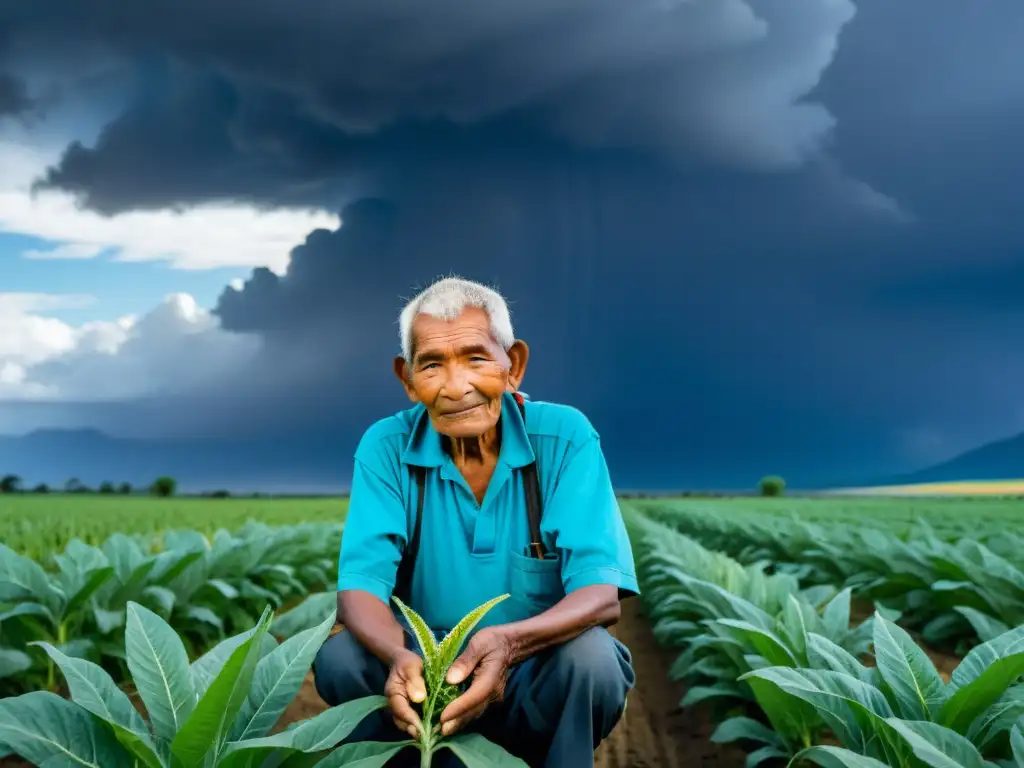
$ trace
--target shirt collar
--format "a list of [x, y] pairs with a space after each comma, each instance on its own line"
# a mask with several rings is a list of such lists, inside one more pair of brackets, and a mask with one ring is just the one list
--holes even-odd
[[[505, 393], [502, 399], [501, 417], [502, 435], [499, 459], [513, 469], [522, 467], [534, 462], [535, 456], [517, 403], [511, 394]], [[421, 404], [417, 406], [419, 412], [415, 419], [412, 430], [401, 460], [406, 464], [428, 467], [438, 467], [443, 465], [448, 457], [443, 449], [441, 436], [433, 427], [425, 407]]]

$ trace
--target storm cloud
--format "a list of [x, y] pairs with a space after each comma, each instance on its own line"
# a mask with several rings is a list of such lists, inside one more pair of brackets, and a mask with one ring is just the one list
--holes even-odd
[[[368, 421], [404, 403], [390, 372], [402, 299], [438, 276], [454, 273], [494, 284], [509, 297], [517, 330], [534, 350], [526, 390], [538, 398], [571, 402], [590, 414], [638, 485], [681, 470], [712, 478], [727, 465], [749, 473], [795, 467], [809, 476], [925, 461], [1024, 426], [1020, 330], [1011, 290], [1000, 284], [1006, 309], [999, 322], [982, 311], [991, 285], [1018, 265], [1024, 239], [1015, 184], [1024, 162], [1015, 149], [1022, 117], [1017, 83], [1000, 63], [1016, 43], [1005, 34], [1020, 11], [1000, 0], [1001, 16], [949, 2], [880, 3], [701, 0], [352, 1], [148, 2], [143, 6], [42, 0], [5, 19], [25, 46], [104, 51], [134, 76], [135, 88], [94, 141], [72, 143], [36, 187], [73, 192], [84, 206], [105, 213], [226, 201], [340, 211], [342, 226], [310, 232], [283, 274], [257, 268], [241, 287], [224, 289], [215, 310], [223, 333], [259, 340], [259, 349], [189, 398], [188, 415], [137, 402], [156, 432], [184, 429], [231, 433], [317, 427], [352, 443]], [[65, 360], [42, 371], [56, 387], [83, 363]], [[998, 279], [958, 280], [964, 270]]]
[[832, 0], [799, 7], [785, 0], [761, 3], [756, 11], [743, 0], [668, 2], [661, 0], [529, 0], [517, 3], [447, 0], [437, 3], [356, 1], [340, 4], [262, 0], [252, 3], [152, 2], [136, 9], [104, 4], [89, 7], [49, 0], [19, 14], [20, 34], [43, 43], [86, 36], [127, 57], [158, 50], [164, 57], [145, 57], [132, 106], [106, 128], [94, 146], [73, 145], [43, 184], [76, 191], [91, 207], [108, 212], [134, 206], [185, 203], [214, 196], [263, 198], [276, 203], [319, 194], [331, 181], [430, 156], [449, 144], [488, 144], [474, 129], [502, 120], [512, 146], [537, 137], [578, 147], [653, 153], [683, 167], [711, 163], [760, 171], [797, 167], [818, 153], [835, 121], [823, 105], [807, 98], [835, 54], [841, 29], [855, 14], [850, 0]]
[[7, 73], [0, 72], [0, 118], [11, 115], [17, 115], [29, 109], [33, 103], [23, 82]]

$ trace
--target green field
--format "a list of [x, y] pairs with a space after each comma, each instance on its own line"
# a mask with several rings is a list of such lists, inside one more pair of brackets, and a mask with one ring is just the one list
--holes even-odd
[[[737, 744], [749, 754], [748, 766], [820, 765], [856, 768], [1024, 765], [1024, 503], [999, 497], [896, 498], [828, 497], [623, 499], [622, 506], [634, 547], [644, 610], [658, 643], [678, 654], [669, 675], [687, 686], [683, 708], [700, 707], [717, 726], [712, 742]], [[269, 728], [300, 689], [313, 654], [333, 621], [333, 583], [347, 502], [342, 499], [209, 499], [27, 495], [0, 497], [0, 691], [12, 695], [43, 689], [60, 692], [63, 667], [74, 657], [95, 660], [121, 686], [128, 678], [124, 649], [127, 636], [146, 632], [182, 646], [195, 661], [181, 673], [208, 682], [217, 668], [240, 670], [244, 651], [266, 681], [276, 668], [289, 676], [269, 706], [267, 687], [254, 683], [244, 712], [271, 707], [260, 728]], [[40, 699], [0, 698], [0, 759], [9, 751], [3, 741], [4, 708], [13, 719]], [[267, 648], [231, 652], [253, 625], [267, 630]], [[47, 656], [37, 642], [50, 642], [67, 656]], [[131, 625], [125, 615], [142, 611], [148, 625]]]
[[220, 528], [234, 531], [250, 520], [272, 525], [289, 525], [306, 522], [338, 523], [344, 521], [348, 499], [323, 497], [305, 498], [157, 498], [148, 496], [28, 494], [0, 495], [0, 541], [15, 550], [39, 559], [62, 549], [73, 537], [97, 546], [115, 532], [130, 534], [154, 534], [171, 529], [190, 529], [209, 534]]

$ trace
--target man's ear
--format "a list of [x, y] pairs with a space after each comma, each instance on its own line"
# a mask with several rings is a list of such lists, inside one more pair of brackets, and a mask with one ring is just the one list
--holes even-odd
[[399, 355], [394, 358], [393, 365], [393, 370], [395, 375], [399, 380], [405, 390], [407, 395], [412, 402], [419, 402], [414, 390], [411, 385], [411, 372], [409, 367], [403, 356]]
[[508, 356], [510, 361], [510, 365], [506, 389], [510, 392], [516, 392], [521, 386], [526, 370], [529, 357], [529, 348], [525, 341], [517, 339], [507, 351]]

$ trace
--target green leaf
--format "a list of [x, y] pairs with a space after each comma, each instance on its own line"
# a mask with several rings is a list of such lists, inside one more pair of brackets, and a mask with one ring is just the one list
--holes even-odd
[[410, 741], [403, 742], [361, 742], [345, 745], [336, 750], [322, 760], [316, 763], [316, 768], [379, 768], [386, 765], [391, 758], [403, 749], [415, 743]]
[[930, 720], [945, 700], [945, 685], [931, 661], [924, 652], [903, 629], [876, 614], [874, 626], [874, 648], [877, 666], [883, 679], [892, 691], [897, 701], [899, 713], [907, 720]]
[[851, 599], [852, 589], [847, 587], [834, 596], [822, 611], [822, 618], [825, 629], [830, 639], [840, 637], [848, 631], [850, 623]]
[[956, 606], [952, 609], [967, 620], [978, 636], [984, 643], [1010, 631], [1010, 627], [1004, 623], [974, 608], [966, 606]]
[[82, 766], [86, 768], [106, 768], [132, 764], [132, 758], [117, 741], [109, 730], [83, 708], [48, 691], [38, 691], [15, 697], [0, 699], [0, 743], [36, 766]]
[[24, 652], [14, 649], [0, 647], [0, 679], [17, 676], [28, 670], [32, 667], [32, 658]]
[[480, 734], [465, 732], [439, 744], [438, 749], [446, 748], [452, 751], [467, 768], [529, 768], [528, 764], [519, 758], [512, 755], [501, 747], [489, 741]]
[[749, 676], [746, 681], [750, 687], [758, 704], [764, 712], [775, 731], [784, 739], [791, 743], [803, 743], [809, 735], [822, 721], [815, 708], [809, 703], [799, 698], [794, 698], [770, 681]]
[[1020, 626], [1005, 633], [972, 649], [952, 673], [952, 682], [959, 687], [965, 686], [978, 678], [994, 663], [998, 660], [1011, 656], [1024, 650], [1024, 626]]
[[89, 570], [84, 582], [69, 597], [63, 612], [65, 616], [69, 615], [80, 608], [98, 589], [114, 575], [114, 568], [109, 566]]
[[158, 768], [162, 766], [147, 726], [126, 695], [100, 666], [89, 661], [69, 657], [48, 643], [38, 643], [59, 667], [67, 683], [72, 701], [79, 706], [110, 724], [118, 741], [147, 766]]
[[466, 615], [442, 640], [438, 647], [438, 665], [443, 674], [454, 662], [460, 654], [467, 639], [475, 627], [492, 608], [510, 597], [508, 593], [489, 600]]
[[772, 746], [764, 746], [748, 754], [745, 763], [745, 768], [755, 768], [765, 761], [778, 758], [783, 759], [790, 757], [788, 753]]
[[184, 612], [186, 617], [190, 620], [199, 623], [211, 626], [221, 631], [224, 631], [224, 623], [220, 616], [209, 607], [197, 605], [187, 606]]
[[296, 727], [270, 736], [229, 743], [224, 753], [225, 757], [238, 751], [250, 749], [281, 748], [297, 750], [303, 752], [314, 752], [332, 748], [350, 735], [367, 716], [386, 707], [389, 701], [383, 696], [369, 696], [333, 707], [308, 720], [304, 721]]
[[794, 667], [798, 665], [797, 659], [779, 637], [770, 631], [760, 629], [742, 620], [726, 619], [719, 619], [712, 623], [729, 628], [731, 634], [768, 661], [771, 665]]
[[425, 663], [431, 663], [438, 656], [438, 644], [433, 633], [420, 615], [396, 596], [392, 596], [392, 600], [399, 608], [409, 625], [416, 639]]
[[316, 627], [329, 616], [336, 617], [337, 613], [337, 591], [317, 593], [309, 596], [291, 610], [278, 614], [275, 618], [269, 630], [271, 634], [279, 638], [289, 638], [301, 631]]
[[777, 621], [777, 631], [785, 636], [796, 655], [804, 655], [806, 647], [806, 639], [808, 632], [814, 628], [809, 622], [817, 620], [817, 615], [810, 606], [801, 603], [793, 594], [788, 594], [781, 616]]
[[1024, 768], [1024, 735], [1019, 725], [1014, 725], [1010, 732], [1010, 743], [1012, 754], [1012, 764], [1013, 768]]
[[828, 669], [833, 671], [845, 673], [862, 680], [866, 677], [868, 669], [850, 653], [826, 637], [813, 633], [809, 633], [807, 641], [807, 651], [808, 661], [812, 668]]
[[335, 623], [336, 618], [332, 613], [317, 626], [299, 633], [285, 641], [258, 663], [248, 697], [232, 730], [231, 737], [233, 741], [265, 736], [279, 719], [281, 715], [298, 693], [315, 658]]
[[822, 745], [802, 750], [795, 755], [792, 762], [797, 763], [804, 761], [811, 762], [826, 768], [887, 768], [887, 764], [868, 756], [861, 755], [850, 750], [839, 747]]
[[984, 711], [982, 715], [975, 719], [971, 726], [964, 735], [980, 749], [984, 751], [986, 747], [993, 739], [1010, 730], [1024, 715], [1024, 686], [1017, 685], [1012, 687], [994, 704]]
[[683, 698], [680, 702], [679, 706], [683, 708], [693, 706], [703, 701], [720, 697], [725, 697], [744, 698], [743, 694], [738, 687], [733, 685], [719, 684], [714, 686], [696, 686], [689, 688]]
[[26, 600], [44, 600], [50, 593], [50, 584], [45, 570], [34, 560], [16, 552], [5, 545], [0, 544], [0, 602], [18, 602]]
[[253, 627], [245, 632], [226, 638], [190, 664], [190, 670], [198, 697], [203, 695], [217, 676], [232, 653], [256, 632], [257, 627]]
[[774, 667], [755, 671], [743, 676], [753, 687], [756, 681], [770, 684], [792, 697], [803, 701], [814, 707], [820, 717], [837, 735], [841, 743], [849, 744], [860, 743], [866, 734], [878, 732], [884, 737], [885, 718], [892, 717], [892, 711], [882, 692], [852, 676], [837, 672], [781, 667]]
[[747, 717], [732, 717], [722, 722], [711, 735], [710, 740], [714, 743], [728, 743], [740, 740], [748, 740], [783, 748], [784, 744], [778, 734], [772, 729], [760, 722]]
[[169, 617], [173, 610], [176, 601], [176, 597], [175, 593], [166, 587], [152, 585], [143, 589], [142, 595], [139, 600], [145, 599], [148, 605], [152, 606], [159, 610], [164, 617]]
[[970, 650], [952, 674], [952, 680], [947, 688], [955, 691], [946, 701], [939, 713], [938, 722], [959, 733], [966, 733], [971, 724], [1002, 696], [1007, 690], [1024, 672], [1024, 625]]
[[916, 757], [932, 768], [987, 768], [985, 760], [972, 743], [959, 734], [939, 724], [925, 721], [910, 721], [891, 718], [887, 722], [909, 745]]
[[0, 614], [0, 623], [22, 616], [37, 616], [45, 618], [50, 624], [55, 626], [58, 622], [51, 610], [46, 606], [40, 603], [24, 601], [4, 613]]
[[272, 611], [268, 606], [254, 631], [247, 640], [234, 650], [171, 743], [172, 752], [187, 766], [201, 766], [208, 755], [219, 755], [231, 725], [247, 697], [258, 660], [258, 643], [269, 626], [272, 616]]
[[126, 641], [127, 663], [139, 694], [146, 707], [155, 735], [169, 741], [174, 738], [195, 707], [197, 696], [185, 649], [177, 634], [159, 616], [138, 604], [131, 602], [127, 604]]

